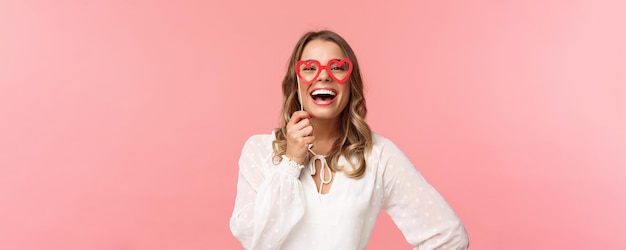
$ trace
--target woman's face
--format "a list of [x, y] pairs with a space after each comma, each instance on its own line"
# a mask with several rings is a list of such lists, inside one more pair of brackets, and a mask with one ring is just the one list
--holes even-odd
[[[350, 93], [350, 84], [348, 79], [342, 83], [336, 82], [327, 70], [323, 69], [315, 80], [310, 85], [300, 79], [300, 86], [303, 108], [318, 119], [336, 119], [347, 105], [349, 101]], [[322, 66], [327, 65], [329, 60], [335, 59], [338, 60], [345, 58], [343, 51], [336, 43], [330, 41], [318, 40], [312, 40], [305, 45], [300, 60], [302, 61], [317, 60]], [[301, 74], [306, 74], [305, 70], [310, 69], [304, 69], [305, 65], [301, 65], [300, 70]], [[339, 70], [348, 70], [344, 68]]]

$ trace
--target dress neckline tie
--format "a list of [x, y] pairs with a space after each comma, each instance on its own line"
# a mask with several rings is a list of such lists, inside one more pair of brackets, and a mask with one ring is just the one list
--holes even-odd
[[[318, 193], [322, 195], [322, 188], [324, 184], [328, 184], [332, 182], [333, 176], [332, 177], [332, 172], [326, 160], [326, 156], [325, 155], [317, 154], [311, 149], [311, 144], [308, 149], [308, 150], [313, 156], [309, 161], [309, 171], [311, 175], [316, 175], [315, 161], [318, 160], [320, 161], [320, 175], [319, 173], [320, 184], [318, 189]], [[326, 173], [328, 173], [328, 179], [326, 179]]]

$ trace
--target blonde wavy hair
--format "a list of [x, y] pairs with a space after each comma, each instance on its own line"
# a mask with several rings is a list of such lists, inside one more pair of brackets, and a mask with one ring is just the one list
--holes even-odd
[[[350, 178], [360, 178], [366, 171], [366, 155], [370, 153], [372, 148], [372, 132], [365, 120], [367, 110], [363, 92], [363, 84], [358, 62], [354, 52], [345, 40], [334, 32], [326, 30], [315, 32], [311, 31], [303, 35], [297, 43], [291, 55], [286, 73], [282, 83], [282, 90], [283, 94], [280, 127], [273, 130], [276, 138], [273, 142], [273, 161], [277, 163], [286, 152], [286, 126], [292, 114], [300, 109], [297, 92], [297, 80], [295, 70], [295, 65], [300, 59], [304, 48], [307, 43], [314, 40], [330, 41], [336, 43], [353, 63], [353, 70], [346, 84], [350, 83], [350, 92], [349, 103], [340, 115], [340, 124], [343, 124], [341, 132], [342, 136], [335, 141], [327, 156], [330, 160], [329, 164], [332, 171], [343, 171]], [[338, 166], [338, 160], [343, 155], [352, 167], [352, 171], [346, 171], [343, 166]]]

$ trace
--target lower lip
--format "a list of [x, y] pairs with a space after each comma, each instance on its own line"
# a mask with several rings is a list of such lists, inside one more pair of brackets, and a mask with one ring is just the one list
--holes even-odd
[[335, 101], [337, 97], [336, 97], [332, 99], [322, 100], [317, 100], [312, 98], [314, 97], [311, 97], [314, 104], [315, 104], [319, 106], [327, 106], [331, 104]]

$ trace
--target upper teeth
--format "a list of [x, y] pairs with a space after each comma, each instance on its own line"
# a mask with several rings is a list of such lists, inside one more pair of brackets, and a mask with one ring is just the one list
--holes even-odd
[[322, 94], [333, 95], [333, 96], [337, 94], [332, 90], [328, 89], [317, 89], [312, 92], [312, 95], [320, 95]]

